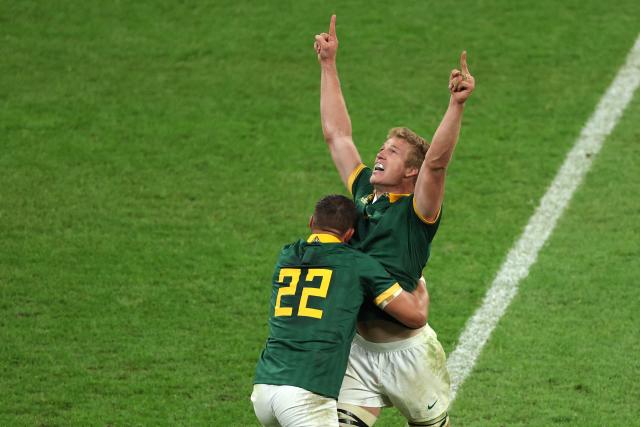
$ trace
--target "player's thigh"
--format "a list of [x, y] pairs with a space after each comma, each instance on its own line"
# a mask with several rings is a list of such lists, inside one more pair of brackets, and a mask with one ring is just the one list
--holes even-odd
[[298, 387], [282, 385], [284, 386], [272, 386], [277, 388], [271, 400], [270, 404], [272, 413], [281, 427], [338, 427], [337, 405], [336, 400], [316, 394], [304, 389]]
[[267, 427], [281, 427], [274, 413], [272, 402], [277, 393], [278, 386], [262, 384], [255, 384], [251, 396], [251, 401], [253, 405], [255, 414], [262, 426]]
[[380, 382], [379, 374], [380, 370], [379, 363], [380, 353], [373, 352], [365, 348], [357, 343], [362, 340], [357, 335], [352, 344], [347, 367], [341, 388], [338, 400], [341, 403], [349, 404], [364, 407], [371, 407], [378, 408], [392, 405], [381, 392], [378, 386]]
[[411, 425], [412, 421], [416, 425], [430, 425], [439, 426], [443, 421], [446, 425], [446, 415], [450, 400], [450, 380], [446, 365], [446, 355], [434, 332], [427, 326], [420, 336], [421, 338], [418, 345], [404, 351], [388, 354], [387, 366], [383, 375], [383, 383], [388, 397], [396, 408], [405, 416]]

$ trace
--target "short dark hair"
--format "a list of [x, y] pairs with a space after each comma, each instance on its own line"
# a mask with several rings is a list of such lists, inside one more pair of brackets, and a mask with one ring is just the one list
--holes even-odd
[[354, 202], [350, 199], [341, 195], [328, 195], [319, 200], [316, 205], [313, 214], [314, 228], [337, 231], [342, 234], [354, 227], [358, 214]]

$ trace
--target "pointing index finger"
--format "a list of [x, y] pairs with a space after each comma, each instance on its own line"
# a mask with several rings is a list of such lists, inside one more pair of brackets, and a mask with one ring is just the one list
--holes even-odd
[[335, 14], [331, 16], [330, 25], [329, 34], [331, 37], [335, 37], [336, 35], [335, 25], [336, 21], [336, 16]]
[[464, 50], [461, 55], [460, 58], [461, 69], [463, 73], [464, 74], [468, 75], [470, 74], [468, 69], [467, 62], [467, 54], [466, 50]]

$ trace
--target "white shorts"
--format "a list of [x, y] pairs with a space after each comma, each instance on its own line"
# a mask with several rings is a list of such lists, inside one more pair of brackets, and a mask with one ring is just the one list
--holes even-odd
[[387, 343], [375, 343], [367, 341], [357, 334], [352, 343], [349, 361], [338, 400], [342, 403], [371, 407], [383, 407], [394, 406], [411, 422], [423, 422], [434, 421], [441, 418], [446, 414], [450, 400], [450, 380], [446, 365], [446, 356], [435, 332], [427, 324], [420, 333], [405, 340]]
[[255, 384], [251, 398], [256, 416], [262, 425], [266, 427], [338, 427], [337, 404], [335, 399], [325, 397], [295, 386], [281, 385]]

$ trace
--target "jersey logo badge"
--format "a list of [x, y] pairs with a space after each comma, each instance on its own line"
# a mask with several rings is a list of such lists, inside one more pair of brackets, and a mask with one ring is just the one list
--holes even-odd
[[431, 410], [435, 405], [438, 401], [438, 398], [437, 400], [432, 403], [434, 404], [428, 405], [427, 406], [427, 410]]
[[364, 205], [366, 205], [372, 201], [374, 197], [374, 194], [369, 194], [371, 195], [363, 196], [360, 200], [360, 202]]

